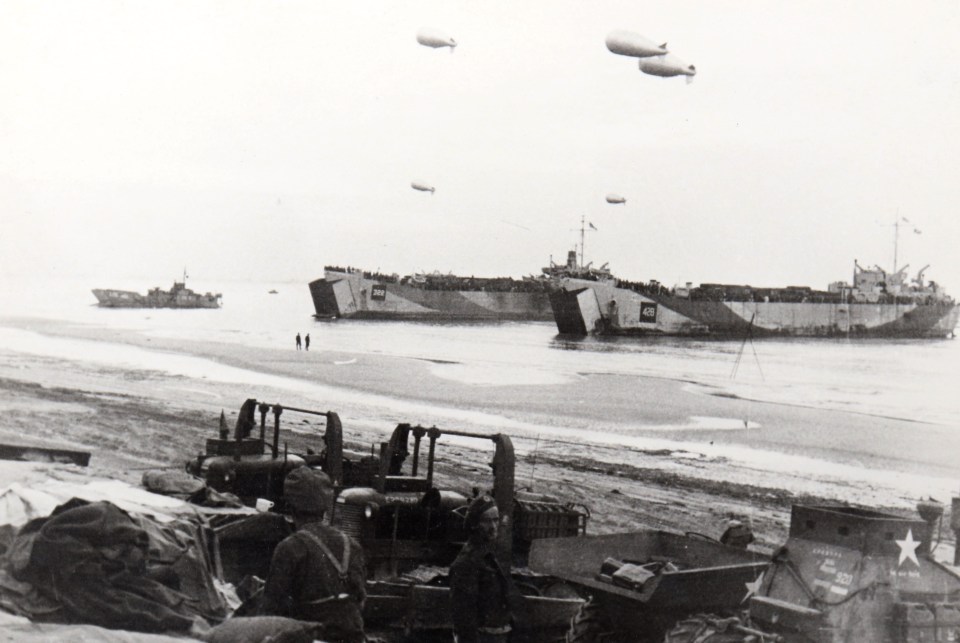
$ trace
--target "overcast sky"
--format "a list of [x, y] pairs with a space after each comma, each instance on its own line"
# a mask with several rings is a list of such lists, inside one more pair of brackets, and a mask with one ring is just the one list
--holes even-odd
[[[90, 277], [92, 286], [109, 287], [111, 278], [142, 279], [163, 286], [186, 265], [201, 290], [205, 280], [308, 280], [321, 276], [325, 263], [402, 273], [426, 270], [490, 276], [530, 274], [575, 246], [582, 215], [598, 229], [587, 234], [586, 257], [627, 279], [825, 287], [830, 280], [850, 279], [853, 260], [892, 268], [895, 218], [906, 217], [922, 234], [901, 228], [898, 264], [933, 265], [926, 275], [960, 295], [960, 2], [764, 0], [708, 1], [461, 0], [310, 2], [174, 2], [5, 0], [0, 15], [0, 278], [40, 275]], [[617, 29], [639, 32], [698, 68], [695, 82], [644, 75], [634, 60], [607, 52], [604, 37]], [[447, 33], [459, 43], [454, 53], [418, 45], [415, 34], [426, 26]], [[434, 195], [410, 189], [414, 179], [436, 186]], [[606, 205], [606, 193], [624, 195], [627, 205]]]

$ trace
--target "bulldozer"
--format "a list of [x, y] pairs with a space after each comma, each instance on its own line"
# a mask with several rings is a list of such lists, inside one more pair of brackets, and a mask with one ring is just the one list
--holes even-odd
[[701, 615], [679, 623], [665, 638], [666, 643], [904, 643], [960, 641], [960, 576], [955, 568], [935, 560], [932, 552], [943, 510], [937, 503], [925, 502], [918, 505], [918, 517], [905, 517], [856, 507], [795, 505], [792, 509], [788, 541], [774, 553], [770, 566], [754, 589], [745, 614], [735, 619]]
[[[232, 436], [222, 430], [218, 438], [207, 440], [206, 451], [188, 464], [188, 470], [204, 479], [212, 490], [235, 494], [249, 507], [262, 506], [258, 500], [274, 503], [271, 510], [219, 517], [211, 521], [218, 540], [215, 557], [226, 581], [247, 587], [253, 577], [266, 578], [273, 550], [292, 530], [283, 515], [283, 479], [294, 468], [308, 466], [325, 471], [334, 483], [337, 495], [330, 516], [331, 522], [361, 542], [369, 573], [364, 618], [369, 627], [417, 641], [448, 637], [452, 623], [446, 572], [467, 539], [463, 517], [476, 489], [441, 488], [435, 476], [439, 449], [447, 439], [492, 444], [489, 485], [503, 517], [496, 552], [504, 568], [510, 568], [522, 604], [513, 638], [518, 641], [546, 641], [559, 637], [583, 601], [578, 595], [551, 588], [562, 586], [555, 579], [523, 568], [532, 542], [537, 538], [584, 535], [590, 512], [585, 506], [559, 502], [550, 498], [516, 491], [514, 475], [516, 461], [511, 439], [503, 434], [490, 435], [400, 423], [388, 439], [369, 455], [344, 451], [341, 421], [336, 413], [285, 407], [249, 399], [244, 403]], [[292, 455], [279, 447], [280, 416], [289, 412], [325, 417], [322, 452]], [[267, 414], [274, 414], [273, 440], [267, 441]], [[259, 410], [259, 437], [255, 432]]]
[[[342, 425], [339, 415], [332, 411], [319, 411], [266, 403], [251, 398], [246, 400], [241, 407], [232, 437], [223, 418], [218, 437], [206, 439], [206, 450], [187, 463], [187, 472], [204, 480], [208, 487], [218, 492], [235, 494], [245, 505], [254, 506], [259, 498], [282, 509], [283, 481], [287, 473], [297, 467], [308, 466], [322, 470], [329, 476], [337, 488], [370, 484], [378, 470], [378, 459], [374, 456], [344, 450]], [[325, 429], [318, 444], [319, 453], [309, 448], [306, 453], [293, 454], [280, 447], [281, 417], [284, 413], [323, 418]], [[268, 441], [267, 414], [273, 415], [272, 439]], [[259, 435], [255, 431], [257, 425], [256, 413], [259, 413]]]
[[[359, 540], [373, 556], [368, 556], [368, 565], [372, 563], [386, 575], [395, 576], [412, 565], [432, 563], [448, 564], [456, 555], [467, 536], [463, 524], [465, 512], [475, 490], [441, 490], [436, 485], [435, 470], [438, 445], [444, 437], [493, 443], [494, 452], [491, 464], [491, 494], [505, 519], [500, 530], [499, 550], [503, 567], [526, 566], [531, 543], [535, 538], [576, 536], [585, 534], [590, 510], [581, 504], [559, 502], [549, 497], [516, 491], [514, 475], [516, 462], [512, 441], [504, 434], [484, 434], [398, 424], [382, 451], [379, 472], [371, 486], [344, 489], [337, 498], [334, 524]], [[408, 549], [404, 541], [418, 543]]]
[[[242, 404], [232, 435], [222, 415], [218, 437], [207, 439], [204, 452], [187, 462], [186, 469], [189, 474], [203, 480], [206, 486], [190, 499], [201, 504], [228, 505], [237, 500], [250, 509], [247, 513], [226, 513], [211, 517], [211, 524], [216, 536], [217, 547], [213, 554], [223, 579], [238, 584], [245, 578], [265, 578], [269, 568], [270, 556], [277, 543], [292, 532], [283, 515], [283, 483], [287, 474], [295, 468], [307, 466], [326, 472], [337, 490], [354, 485], [371, 485], [379, 470], [379, 458], [374, 455], [351, 451], [344, 448], [342, 423], [337, 412], [312, 410], [267, 403], [251, 398]], [[322, 418], [324, 430], [314, 449], [308, 448], [305, 453], [291, 453], [280, 444], [281, 416]], [[267, 415], [273, 415], [272, 435], [268, 432]]]
[[548, 497], [516, 492], [515, 485], [515, 453], [509, 435], [487, 434], [400, 424], [382, 447], [379, 473], [372, 486], [343, 489], [336, 499], [333, 523], [356, 538], [364, 549], [370, 578], [364, 617], [372, 626], [400, 630], [420, 641], [436, 634], [448, 636], [452, 623], [446, 572], [467, 539], [463, 518], [475, 490], [440, 489], [435, 478], [438, 448], [447, 440], [493, 443], [494, 451], [490, 465], [492, 477], [490, 491], [500, 511], [501, 520], [496, 549], [502, 568], [510, 570], [523, 607], [517, 612], [513, 640], [546, 641], [560, 637], [583, 600], [555, 578], [534, 572], [525, 567], [532, 542], [541, 537], [576, 537], [585, 534], [590, 511], [583, 505], [562, 503]]

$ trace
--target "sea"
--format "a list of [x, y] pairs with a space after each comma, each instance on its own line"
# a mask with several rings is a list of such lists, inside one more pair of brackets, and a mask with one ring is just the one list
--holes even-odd
[[[874, 470], [853, 451], [816, 454], [803, 447], [805, 435], [753, 444], [748, 434], [724, 451], [704, 438], [700, 450], [710, 455], [769, 467], [806, 467], [814, 478], [819, 472], [849, 469], [851, 477], [877, 481], [889, 475], [900, 476], [912, 494], [926, 488], [943, 495], [960, 493], [960, 446], [960, 340], [781, 339], [723, 340], [608, 338], [563, 338], [552, 323], [444, 324], [312, 319], [313, 308], [307, 283], [189, 282], [191, 289], [223, 293], [223, 307], [217, 310], [99, 309], [89, 288], [98, 286], [144, 292], [150, 287], [171, 285], [132, 280], [90, 284], [89, 280], [63, 279], [0, 281], [0, 350], [42, 353], [200, 377], [237, 381], [236, 369], [197, 358], [172, 358], [169, 354], [128, 346], [61, 338], [55, 340], [3, 324], [4, 317], [23, 317], [58, 320], [78, 324], [137, 331], [149, 336], [235, 344], [250, 347], [293, 347], [295, 333], [312, 336], [314, 350], [328, 349], [357, 356], [382, 355], [428, 360], [435, 375], [479, 387], [509, 386], [513, 395], [529, 395], [532, 405], [540, 395], [540, 385], [562, 384], [577, 374], [641, 376], [681, 382], [686, 390], [786, 407], [840, 411], [852, 417], [903, 420], [918, 448], [916, 458], [891, 441], [892, 459], [905, 463], [898, 471]], [[764, 429], [749, 418], [689, 418], [674, 425], [640, 426], [636, 432], [605, 432], [605, 425], [623, 426], [632, 422], [630, 405], [610, 405], [609, 423], [600, 422], [580, 436], [601, 444], [631, 448], [671, 448], [691, 452], [690, 430]], [[929, 453], [934, 453], [928, 478], [924, 476]], [[670, 437], [673, 430], [685, 433], [683, 440]], [[603, 398], [592, 402], [604, 409]]]

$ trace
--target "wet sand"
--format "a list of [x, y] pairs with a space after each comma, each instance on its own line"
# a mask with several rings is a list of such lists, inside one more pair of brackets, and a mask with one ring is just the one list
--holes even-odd
[[[841, 500], [862, 505], [880, 503], [900, 512], [909, 511], [916, 497], [874, 485], [803, 469], [812, 457], [870, 460], [880, 470], [888, 467], [907, 480], [920, 467], [928, 475], [949, 474], [948, 455], [934, 451], [925, 463], [917, 463], [913, 450], [898, 463], [896, 440], [909, 440], [909, 422], [717, 397], [687, 383], [661, 379], [580, 373], [564, 382], [536, 384], [533, 396], [529, 387], [467, 383], [442, 372], [458, 366], [419, 359], [328, 351], [305, 352], [169, 339], [57, 322], [21, 319], [0, 321], [0, 325], [39, 332], [55, 345], [57, 337], [89, 340], [89, 354], [58, 355], [56, 350], [25, 353], [0, 349], [0, 441], [91, 450], [91, 472], [136, 483], [146, 468], [181, 467], [215, 433], [221, 409], [232, 426], [242, 401], [250, 397], [296, 407], [338, 411], [349, 447], [365, 451], [386, 438], [398, 421], [511, 434], [518, 450], [517, 485], [591, 507], [590, 532], [597, 533], [652, 527], [719, 535], [727, 519], [734, 516], [752, 522], [760, 547], [773, 548], [785, 539], [791, 503]], [[439, 472], [453, 488], [466, 489], [482, 482], [489, 453], [458, 446], [450, 449]], [[165, 352], [172, 358], [192, 359], [174, 368], [175, 374], [124, 364], [124, 357], [106, 362], [92, 358], [104, 342]], [[761, 433], [778, 461], [754, 468], [725, 455]], [[293, 452], [315, 442], [319, 428], [298, 418], [283, 431], [282, 439]], [[658, 448], [658, 439], [687, 442], [690, 449]], [[894, 435], [892, 447], [868, 436], [880, 431]], [[611, 425], [608, 416], [635, 416], [635, 422]], [[601, 398], [609, 402], [603, 409], [591, 401]]]

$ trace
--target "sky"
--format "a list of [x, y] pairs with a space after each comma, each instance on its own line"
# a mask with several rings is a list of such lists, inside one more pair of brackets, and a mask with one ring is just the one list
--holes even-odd
[[[581, 220], [596, 227], [585, 235], [585, 258], [625, 279], [826, 287], [830, 281], [852, 279], [853, 261], [892, 269], [896, 239], [898, 267], [932, 265], [925, 275], [960, 295], [960, 180], [960, 2], [922, 2], [739, 0], [698, 1], [468, 0], [249, 1], [7, 0], [0, 5], [0, 279], [79, 277], [100, 288], [130, 278], [164, 286], [186, 266], [197, 289], [207, 280], [306, 281], [322, 276], [324, 264], [400, 273], [435, 270], [480, 276], [532, 275], [579, 244]], [[636, 31], [698, 69], [694, 82], [644, 75], [634, 59], [609, 53], [604, 38], [613, 30]], [[426, 27], [447, 34], [459, 43], [454, 52], [420, 46], [415, 35]], [[410, 189], [412, 180], [435, 186], [433, 194]], [[624, 206], [605, 203], [610, 192], [627, 197]], [[892, 223], [906, 218], [897, 237]]]

